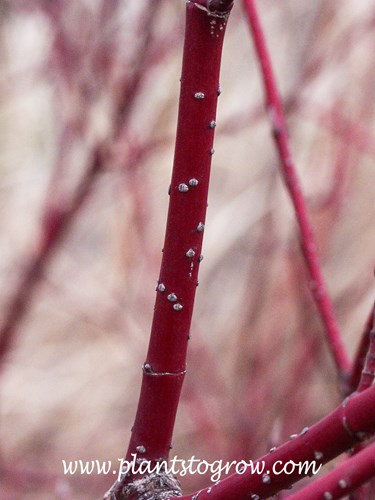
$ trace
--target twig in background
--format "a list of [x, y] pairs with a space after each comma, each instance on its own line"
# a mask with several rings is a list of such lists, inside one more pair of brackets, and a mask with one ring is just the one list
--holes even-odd
[[0, 367], [3, 366], [4, 359], [12, 345], [14, 335], [29, 306], [47, 263], [49, 262], [61, 241], [62, 238], [86, 200], [92, 188], [93, 182], [100, 170], [101, 160], [97, 154], [89, 163], [88, 167], [69, 203], [62, 207], [49, 207], [49, 211], [45, 215], [42, 224], [42, 228], [39, 246], [35, 254], [31, 256], [29, 261], [7, 309], [7, 314], [0, 328]]
[[[69, 194], [61, 195], [61, 186], [65, 166], [60, 160], [66, 150], [67, 144], [74, 137], [80, 139], [86, 125], [81, 115], [78, 120], [68, 121], [62, 133], [59, 153], [51, 179], [46, 199], [40, 230], [40, 240], [36, 252], [29, 258], [19, 282], [9, 301], [6, 314], [0, 326], [0, 368], [3, 364], [4, 360], [12, 345], [14, 336], [32, 301], [34, 294], [46, 267], [61, 244], [62, 239], [68, 231], [75, 220], [80, 209], [93, 189], [93, 184], [99, 173], [103, 171], [111, 153], [107, 143], [100, 141], [93, 145], [91, 153], [88, 153], [87, 165], [76, 186]], [[139, 91], [146, 70], [144, 64], [137, 64], [131, 75], [122, 82], [122, 88], [114, 110], [114, 121], [115, 125], [112, 132], [112, 140], [118, 140], [127, 128], [131, 115], [131, 109]], [[59, 24], [62, 14], [57, 6], [51, 9], [43, 4], [56, 32], [52, 54], [55, 59], [55, 65], [59, 67], [60, 81], [64, 93], [73, 88], [78, 68], [73, 66], [69, 56], [69, 45], [66, 41], [66, 35]], [[147, 54], [152, 38], [150, 34], [157, 9], [161, 6], [161, 1], [155, 1], [146, 13], [142, 47], [143, 61]], [[90, 101], [89, 96], [82, 90], [82, 99], [85, 104], [89, 105]], [[80, 82], [84, 90], [84, 82]], [[106, 16], [109, 14], [103, 11]]]

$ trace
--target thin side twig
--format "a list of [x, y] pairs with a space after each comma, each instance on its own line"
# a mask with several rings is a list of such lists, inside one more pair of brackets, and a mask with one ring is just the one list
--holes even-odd
[[309, 277], [309, 282], [312, 295], [326, 331], [327, 341], [339, 374], [340, 378], [345, 378], [350, 369], [350, 363], [335, 316], [332, 303], [321, 271], [314, 234], [297, 174], [290, 150], [286, 124], [279, 93], [263, 31], [255, 5], [253, 0], [242, 0], [247, 15], [263, 79], [267, 111], [271, 121], [272, 129], [280, 160], [281, 172], [294, 208], [299, 229], [301, 246]]
[[372, 325], [370, 331], [368, 335], [368, 343], [369, 341], [368, 351], [364, 363], [362, 372], [357, 391], [361, 392], [365, 390], [370, 387], [373, 383], [375, 378], [375, 310], [374, 308], [372, 318]]
[[370, 343], [370, 333], [373, 327], [374, 318], [375, 312], [375, 301], [365, 324], [362, 335], [361, 340], [356, 353], [354, 360], [353, 365], [347, 385], [347, 392], [350, 393], [356, 390], [359, 386], [361, 378], [362, 371], [364, 366]]

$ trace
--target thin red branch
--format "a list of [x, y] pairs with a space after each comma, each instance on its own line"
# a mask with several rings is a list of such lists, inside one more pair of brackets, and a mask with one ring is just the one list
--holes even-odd
[[364, 391], [372, 385], [375, 377], [375, 310], [373, 310], [372, 325], [371, 329], [369, 333], [369, 345], [367, 354], [365, 359], [361, 376], [357, 391], [360, 392]]
[[[363, 349], [367, 346], [367, 354], [365, 358], [358, 362], [358, 368], [362, 365], [362, 370], [357, 389], [358, 393], [366, 390], [372, 385], [375, 377], [375, 303], [368, 319], [365, 330], [365, 334], [359, 347]], [[360, 454], [362, 450], [366, 448], [366, 443], [358, 443], [352, 450], [352, 455]], [[356, 491], [356, 500], [365, 499], [365, 492], [363, 486]], [[352, 388], [347, 386], [347, 390]], [[362, 486], [360, 482], [358, 486]], [[374, 464], [372, 470], [375, 468]]]
[[374, 317], [375, 311], [375, 302], [372, 306], [371, 311], [368, 317], [364, 327], [360, 343], [356, 354], [354, 360], [353, 366], [347, 385], [347, 393], [350, 393], [354, 391], [358, 388], [361, 379], [361, 375], [369, 348], [370, 342], [370, 333], [373, 326]]
[[287, 129], [279, 93], [263, 31], [255, 5], [253, 0], [243, 0], [244, 7], [247, 15], [259, 63], [261, 68], [266, 100], [266, 106], [271, 122], [273, 134], [280, 160], [281, 172], [295, 210], [296, 217], [300, 232], [301, 246], [309, 277], [309, 285], [315, 303], [325, 328], [329, 346], [340, 377], [344, 377], [349, 372], [350, 362], [346, 352], [335, 316], [332, 303], [321, 271], [315, 238], [300, 183], [292, 157], [289, 144]]
[[[291, 436], [291, 440], [277, 448], [255, 461], [241, 473], [233, 475], [199, 492], [179, 497], [182, 500], [192, 500], [198, 498], [202, 500], [226, 500], [230, 498], [241, 500], [252, 498], [262, 499], [268, 498], [284, 489], [290, 488], [293, 484], [312, 472], [312, 467], [301, 470], [297, 467], [290, 469], [282, 470], [285, 464], [302, 463], [306, 462], [311, 465], [315, 464], [317, 473], [320, 464], [325, 464], [352, 447], [358, 442], [368, 438], [375, 433], [375, 385], [365, 391], [353, 394], [331, 413], [309, 428], [305, 428], [297, 435]], [[255, 467], [257, 462], [261, 468], [256, 472], [251, 472], [251, 466]], [[360, 469], [357, 474], [365, 474]]]

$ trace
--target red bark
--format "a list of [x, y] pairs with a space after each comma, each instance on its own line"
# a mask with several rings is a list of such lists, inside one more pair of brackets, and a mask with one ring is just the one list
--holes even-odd
[[332, 500], [346, 497], [349, 493], [354, 491], [360, 486], [371, 479], [375, 473], [375, 444], [372, 444], [359, 453], [347, 460], [332, 471], [303, 488], [295, 494], [288, 497], [288, 500], [319, 500], [323, 499]]
[[362, 336], [355, 358], [349, 380], [347, 386], [347, 392], [349, 393], [357, 389], [360, 382], [362, 372], [368, 351], [370, 343], [370, 332], [373, 326], [374, 317], [375, 311], [375, 304], [374, 304], [368, 317], [363, 331]]
[[[227, 21], [232, 2], [201, 2], [187, 2], [187, 14], [179, 109], [174, 162], [170, 191], [170, 200], [162, 261], [159, 279], [148, 353], [144, 364], [142, 385], [135, 422], [126, 458], [131, 461], [132, 454], [142, 451], [142, 458], [154, 462], [168, 457], [177, 408], [186, 368], [186, 354], [200, 262], [206, 210], [216, 117], [217, 98], [220, 93], [219, 78], [222, 45]], [[116, 488], [116, 494], [120, 495], [121, 488], [134, 478], [128, 476]]]
[[[199, 492], [199, 500], [209, 499], [222, 500], [234, 499], [239, 500], [268, 498], [283, 489], [288, 488], [307, 474], [301, 474], [297, 468], [293, 473], [287, 473], [275, 474], [273, 467], [279, 472], [285, 464], [291, 461], [298, 463], [315, 461], [317, 465], [326, 463], [352, 447], [357, 443], [375, 433], [375, 385], [361, 393], [356, 393], [348, 398], [330, 414], [308, 429], [304, 429], [299, 435], [291, 436], [291, 440], [254, 462], [264, 462], [264, 474], [252, 474], [248, 471], [241, 474], [235, 474], [214, 485]], [[186, 500], [198, 498], [191, 494], [179, 498]], [[362, 474], [359, 470], [357, 474]]]

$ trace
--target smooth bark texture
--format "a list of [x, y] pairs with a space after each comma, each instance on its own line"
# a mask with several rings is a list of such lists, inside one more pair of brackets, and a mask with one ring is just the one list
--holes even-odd
[[359, 453], [338, 466], [332, 471], [303, 488], [295, 494], [288, 497], [288, 500], [315, 500], [328, 499], [333, 500], [345, 497], [350, 493], [354, 491], [374, 476], [375, 472], [375, 444], [372, 444]]
[[[217, 99], [219, 94], [219, 75], [222, 46], [227, 19], [232, 2], [187, 2], [187, 10], [185, 39], [174, 163], [170, 190], [170, 201], [160, 274], [156, 290], [157, 294], [148, 353], [143, 368], [143, 379], [136, 417], [126, 459], [131, 460], [132, 454], [137, 453], [152, 463], [168, 458], [176, 414], [186, 367], [186, 354], [200, 263], [203, 257], [201, 252], [206, 213], [211, 161], [214, 152], [213, 145], [216, 116]], [[123, 487], [135, 478], [126, 475], [115, 488], [115, 495], [121, 498]]]

